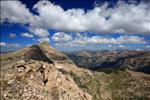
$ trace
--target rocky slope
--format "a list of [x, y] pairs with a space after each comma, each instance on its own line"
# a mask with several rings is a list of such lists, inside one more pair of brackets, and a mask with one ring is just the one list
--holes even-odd
[[143, 72], [148, 73], [150, 73], [150, 52], [148, 51], [116, 51], [112, 52], [102, 51], [104, 52], [98, 51], [93, 52], [91, 51], [78, 51], [80, 52], [71, 53], [67, 53], [68, 57], [78, 66], [91, 69], [96, 70], [100, 68], [111, 68], [126, 69], [126, 68], [130, 70]]
[[70, 73], [70, 72], [74, 73], [78, 72], [79, 75], [81, 73], [85, 70], [76, 68], [76, 66], [63, 54], [58, 52], [54, 49], [50, 47], [47, 43], [42, 43], [38, 45], [34, 45], [15, 52], [1, 55], [1, 84], [1, 88], [2, 92], [1, 95], [3, 100], [10, 100], [14, 99], [21, 100], [91, 100], [92, 96], [81, 89], [78, 86], [69, 74], [67, 75], [66, 73]]
[[21, 50], [14, 52], [5, 54], [1, 54], [1, 75], [0, 80], [1, 86], [0, 84], [1, 92], [1, 100], [150, 100], [150, 76], [147, 74], [125, 70], [127, 71], [113, 70], [108, 70], [102, 69], [104, 70], [91, 71], [86, 69], [78, 68], [68, 57], [49, 46], [48, 43], [43, 42], [43, 43], [25, 48]]

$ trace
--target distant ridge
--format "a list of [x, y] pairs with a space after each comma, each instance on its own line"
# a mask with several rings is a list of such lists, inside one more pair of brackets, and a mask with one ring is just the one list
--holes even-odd
[[150, 52], [148, 51], [136, 51], [132, 50], [132, 51], [127, 50], [125, 51], [117, 51], [107, 52], [97, 51], [93, 52], [89, 51], [80, 51], [72, 53], [66, 53], [68, 56], [77, 66], [87, 68], [93, 70], [100, 70], [102, 68], [122, 69], [129, 69], [129, 70], [141, 72], [148, 73], [150, 74]]

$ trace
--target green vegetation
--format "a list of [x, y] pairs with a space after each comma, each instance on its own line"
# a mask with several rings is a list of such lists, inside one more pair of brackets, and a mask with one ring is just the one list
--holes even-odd
[[110, 73], [119, 74], [119, 72], [125, 72], [127, 70], [123, 68], [122, 69], [118, 69], [108, 68], [102, 68], [96, 71], [101, 72], [103, 72], [107, 74], [112, 74]]
[[88, 74], [85, 74], [81, 75], [81, 76], [76, 74], [72, 72], [70, 72], [71, 77], [72, 77], [77, 84], [83, 91], [88, 93], [92, 95], [93, 96], [93, 100], [101, 100], [100, 91], [100, 82], [94, 77]]
[[111, 76], [112, 82], [108, 85], [107, 89], [108, 87], [108, 91], [112, 92], [112, 99], [115, 100], [123, 100], [124, 98], [124, 92], [126, 92], [126, 85], [124, 84], [124, 80], [127, 76], [128, 78], [130, 74], [128, 72], [120, 70], [115, 69], [111, 71], [113, 72], [110, 73], [110, 78]]
[[[97, 73], [93, 76], [86, 73], [81, 74], [83, 75], [78, 75], [72, 72], [69, 73], [74, 80], [81, 89], [86, 92], [93, 96], [93, 100], [103, 100], [101, 96], [102, 92], [100, 91], [102, 87], [102, 85], [100, 83], [101, 79], [102, 80], [105, 82], [107, 82], [106, 89], [105, 91], [107, 91], [112, 94], [111, 95], [112, 100], [143, 100], [147, 100], [147, 95], [143, 95], [145, 93], [144, 91], [142, 95], [139, 95], [134, 93], [140, 93], [138, 92], [142, 90], [135, 90], [132, 84], [137, 83], [133, 78], [130, 78], [131, 76], [129, 72], [120, 70], [116, 70], [108, 69], [110, 70], [104, 69], [103, 72], [108, 73], [103, 75], [99, 73], [101, 72], [95, 72]], [[133, 88], [133, 92], [128, 90], [131, 87], [132, 90]], [[139, 87], [142, 88], [142, 86]], [[108, 81], [109, 79], [109, 83]], [[143, 90], [145, 91], [145, 89]], [[135, 83], [132, 83], [133, 82]]]

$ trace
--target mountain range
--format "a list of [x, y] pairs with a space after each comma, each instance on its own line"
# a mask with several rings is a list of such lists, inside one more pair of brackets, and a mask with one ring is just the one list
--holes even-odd
[[0, 58], [1, 64], [0, 66], [1, 70], [1, 75], [0, 79], [1, 85], [0, 84], [1, 92], [1, 100], [150, 100], [150, 75], [148, 74], [149, 70], [149, 52], [138, 52], [132, 51], [112, 52], [114, 53], [106, 52], [91, 52], [85, 51], [65, 54], [60, 52], [53, 48], [46, 42], [42, 42], [42, 43], [26, 47], [20, 50], [8, 53], [3, 53]]
[[90, 51], [85, 50], [83, 51], [74, 52], [70, 53], [66, 53], [68, 56], [77, 66], [94, 70], [96, 70], [105, 68], [120, 69], [124, 70], [125, 69], [129, 69], [129, 70], [141, 72], [148, 73], [150, 74], [150, 51], [136, 51], [134, 50], [130, 51], [126, 50], [122, 51]]

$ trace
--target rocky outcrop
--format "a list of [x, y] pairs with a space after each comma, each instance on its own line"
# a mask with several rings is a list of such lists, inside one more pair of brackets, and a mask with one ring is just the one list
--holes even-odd
[[[2, 73], [3, 78], [1, 79], [2, 87], [1, 85], [2, 91], [2, 98], [7, 99], [5, 100], [10, 100], [14, 99], [21, 100], [59, 100], [90, 100], [92, 99], [91, 95], [90, 95], [79, 88], [77, 84], [74, 81], [69, 74], [65, 74], [70, 72], [64, 71], [67, 73], [64, 73], [58, 69], [57, 69], [55, 65], [47, 63], [47, 62], [31, 60], [27, 62], [20, 62], [20, 61], [13, 64], [11, 71], [12, 72], [11, 75], [13, 76], [7, 76], [8, 71], [5, 72], [7, 73]], [[64, 70], [66, 69], [60, 68]]]

